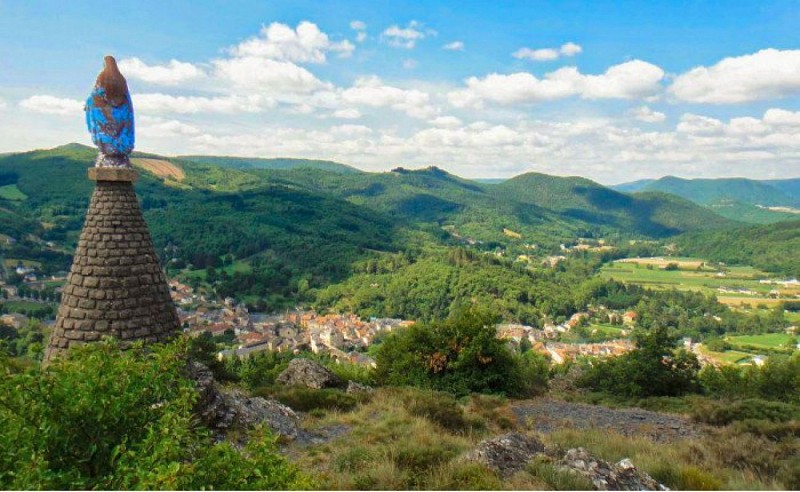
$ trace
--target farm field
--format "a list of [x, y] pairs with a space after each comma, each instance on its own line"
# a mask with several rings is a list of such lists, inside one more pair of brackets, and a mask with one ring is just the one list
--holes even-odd
[[7, 258], [2, 262], [6, 268], [16, 268], [20, 263], [26, 267], [33, 268], [41, 268], [41, 262], [31, 260], [27, 260]]
[[730, 364], [737, 364], [746, 362], [752, 359], [753, 354], [735, 350], [728, 350], [724, 352], [715, 352], [706, 349], [702, 351], [705, 356]]
[[[750, 304], [754, 306], [758, 304], [774, 305], [782, 301], [767, 297], [771, 291], [776, 290], [783, 296], [795, 295], [796, 289], [760, 283], [759, 280], [773, 278], [770, 274], [751, 267], [723, 267], [721, 271], [698, 258], [627, 258], [605, 265], [600, 272], [602, 277], [635, 284], [654, 289], [671, 289], [700, 291], [709, 294], [717, 295], [721, 303], [732, 305]], [[678, 265], [677, 269], [667, 270], [663, 268], [670, 263]]]
[[751, 346], [755, 348], [773, 349], [790, 348], [794, 347], [795, 343], [796, 337], [783, 333], [770, 333], [770, 334], [735, 336], [726, 337], [726, 340], [733, 346]]
[[623, 327], [606, 324], [590, 324], [589, 327], [590, 332], [597, 329], [597, 332], [607, 335], [622, 337], [626, 335], [622, 332], [628, 333]]
[[[251, 272], [251, 265], [245, 261], [236, 261], [231, 264], [217, 269], [219, 271], [225, 271], [228, 275], [232, 275], [237, 272], [243, 273], [247, 273]], [[205, 269], [199, 269], [197, 270], [185, 270], [182, 272], [185, 277], [189, 279], [197, 279], [205, 282], [207, 273]]]

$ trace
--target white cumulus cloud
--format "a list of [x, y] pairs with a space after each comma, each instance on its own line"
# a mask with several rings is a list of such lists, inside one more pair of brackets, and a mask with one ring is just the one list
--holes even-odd
[[753, 54], [725, 58], [710, 67], [699, 66], [677, 76], [669, 88], [669, 92], [678, 99], [689, 102], [717, 104], [738, 103], [783, 97], [800, 94], [800, 50], [788, 50], [764, 49]]
[[425, 119], [433, 116], [436, 111], [430, 103], [430, 97], [428, 93], [414, 89], [408, 90], [386, 85], [377, 77], [365, 77], [357, 80], [354, 86], [344, 90], [341, 94], [342, 100], [349, 104], [377, 107], [387, 107], [404, 112], [412, 117]]
[[20, 101], [19, 105], [24, 109], [40, 113], [62, 115], [79, 115], [83, 113], [84, 106], [84, 102], [67, 98], [63, 98], [47, 95], [35, 95]]
[[356, 41], [360, 43], [364, 42], [367, 38], [366, 25], [363, 21], [358, 20], [354, 20], [350, 22], [350, 28], [356, 31]]
[[796, 112], [775, 108], [771, 108], [766, 111], [763, 117], [765, 123], [776, 126], [796, 126], [800, 127], [800, 111]]
[[193, 126], [174, 119], [168, 120], [157, 117], [142, 116], [138, 118], [137, 131], [137, 135], [150, 138], [159, 138], [180, 137], [193, 136], [201, 134], [200, 130]]
[[526, 59], [534, 61], [551, 61], [560, 58], [561, 56], [570, 57], [574, 56], [582, 52], [582, 47], [579, 45], [569, 41], [558, 48], [547, 48], [533, 49], [525, 47], [519, 49], [512, 54], [513, 57], [519, 59]]
[[216, 60], [213, 62], [215, 69], [215, 75], [224, 81], [232, 83], [235, 88], [266, 94], [273, 92], [286, 93], [306, 93], [327, 86], [308, 70], [288, 61], [282, 61], [253, 56], [247, 56]]
[[335, 42], [331, 41], [327, 34], [321, 31], [317, 25], [307, 21], [303, 21], [294, 29], [285, 24], [275, 22], [262, 28], [260, 34], [241, 43], [230, 50], [233, 55], [242, 58], [250, 58], [254, 57], [303, 63], [325, 63], [327, 52], [335, 52], [341, 57], [349, 56], [355, 49], [354, 45], [346, 40]]
[[466, 80], [466, 88], [449, 92], [448, 99], [455, 107], [481, 107], [486, 100], [502, 104], [525, 103], [532, 103], [576, 96], [586, 99], [603, 99], [608, 98], [631, 99], [649, 96], [660, 90], [660, 82], [664, 76], [664, 71], [655, 65], [639, 60], [633, 60], [608, 68], [604, 74], [596, 75], [581, 74], [575, 67], [565, 67], [547, 74], [541, 79], [527, 72], [520, 72], [506, 75], [494, 73], [481, 78], [471, 77]]
[[411, 49], [415, 47], [416, 43], [430, 35], [436, 35], [435, 31], [429, 29], [425, 30], [419, 21], [411, 21], [407, 26], [402, 28], [397, 25], [393, 25], [388, 28], [382, 33], [382, 37], [387, 40], [390, 46], [400, 48]]
[[333, 116], [337, 118], [344, 119], [356, 119], [362, 116], [361, 112], [357, 109], [353, 108], [345, 108], [334, 111]]
[[463, 51], [464, 49], [464, 43], [461, 41], [454, 41], [443, 45], [442, 49], [446, 50], [453, 51]]
[[666, 115], [661, 112], [655, 111], [645, 105], [632, 109], [629, 113], [631, 116], [640, 121], [651, 123], [655, 123], [664, 121], [666, 119]]
[[169, 85], [176, 85], [204, 76], [203, 71], [193, 64], [179, 61], [174, 59], [165, 65], [148, 65], [138, 58], [134, 57], [132, 58], [124, 59], [119, 62], [119, 67], [121, 71], [127, 78], [138, 79], [152, 84]]
[[430, 124], [437, 127], [446, 128], [456, 128], [463, 125], [463, 121], [458, 118], [453, 116], [440, 116], [429, 121]]
[[275, 101], [267, 97], [258, 95], [248, 96], [220, 96], [214, 97], [192, 96], [176, 96], [159, 93], [146, 93], [144, 94], [134, 94], [132, 98], [135, 109], [140, 112], [152, 114], [174, 113], [183, 114], [208, 113], [237, 113], [258, 112], [274, 106]]

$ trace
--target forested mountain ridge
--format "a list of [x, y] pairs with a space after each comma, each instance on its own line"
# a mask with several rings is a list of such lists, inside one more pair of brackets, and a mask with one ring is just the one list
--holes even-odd
[[[396, 169], [386, 173], [342, 172], [311, 168], [275, 169], [232, 168], [137, 152], [133, 161], [143, 172], [142, 183], [167, 185], [147, 188], [153, 194], [143, 197], [146, 205], [160, 194], [175, 196], [185, 192], [191, 197], [201, 197], [206, 192], [252, 193], [268, 201], [271, 189], [286, 188], [345, 201], [391, 219], [427, 228], [447, 228], [458, 237], [468, 237], [488, 243], [507, 243], [512, 239], [556, 245], [573, 237], [612, 234], [658, 238], [689, 231], [729, 227], [733, 223], [687, 201], [663, 194], [623, 194], [583, 178], [565, 178], [533, 173], [525, 174], [497, 184], [487, 184], [460, 178], [435, 167], [417, 170]], [[75, 144], [50, 149], [0, 157], [0, 179], [3, 184], [15, 186], [29, 198], [13, 204], [18, 209], [52, 219], [54, 206], [60, 207], [55, 213], [62, 219], [83, 214], [83, 202], [91, 191], [91, 184], [85, 177], [85, 169], [91, 165], [94, 154], [91, 148]]]
[[636, 181], [612, 186], [614, 190], [626, 192], [659, 191], [676, 195], [709, 208], [719, 215], [728, 218], [754, 224], [777, 222], [799, 217], [792, 209], [800, 208], [800, 178], [780, 180], [755, 180], [743, 178], [688, 179], [671, 176], [667, 176], [656, 180], [650, 179]]
[[797, 253], [800, 249], [800, 218], [773, 224], [752, 226], [726, 230], [694, 232], [680, 236], [675, 240], [683, 253], [731, 264], [748, 264], [769, 271], [789, 276], [800, 277], [800, 257]]
[[707, 205], [717, 202], [722, 199], [733, 199], [746, 203], [765, 206], [800, 206], [800, 178], [781, 180], [757, 180], [742, 178], [686, 179], [673, 176], [667, 176], [654, 180], [643, 180], [615, 185], [610, 188], [631, 192], [646, 191], [660, 191], [677, 195], [702, 205]]
[[179, 160], [211, 165], [225, 168], [244, 169], [317, 169], [344, 174], [349, 174], [362, 173], [359, 169], [333, 161], [312, 159], [282, 158], [254, 158], [223, 156], [189, 155], [175, 157]]
[[[215, 288], [219, 294], [258, 299], [268, 292], [270, 306], [284, 305], [314, 289], [321, 289], [351, 277], [357, 263], [403, 251], [423, 260], [460, 244], [513, 257], [530, 252], [534, 243], [538, 255], [552, 254], [581, 237], [662, 238], [685, 232], [729, 227], [737, 224], [685, 200], [661, 193], [623, 194], [582, 178], [562, 178], [543, 175], [524, 175], [500, 184], [485, 184], [461, 178], [435, 167], [417, 170], [396, 169], [385, 173], [343, 173], [311, 168], [279, 169], [237, 169], [137, 152], [132, 159], [141, 172], [136, 189], [156, 247], [169, 268], [177, 271], [191, 265], [193, 271], [225, 267], [227, 277], [219, 279]], [[93, 185], [85, 175], [94, 160], [95, 150], [81, 145], [67, 145], [53, 149], [0, 156], [0, 223], [9, 234], [18, 238], [27, 230], [42, 242], [53, 242], [66, 255], [76, 243]]]
[[722, 228], [733, 224], [729, 221], [682, 198], [662, 193], [644, 193], [630, 194], [618, 192], [585, 178], [552, 176], [538, 173], [526, 173], [499, 184], [491, 189], [498, 196], [508, 197], [521, 202], [531, 204], [559, 212], [564, 216], [574, 218], [596, 226], [612, 227], [621, 230], [634, 231], [652, 237], [664, 237], [691, 230]]

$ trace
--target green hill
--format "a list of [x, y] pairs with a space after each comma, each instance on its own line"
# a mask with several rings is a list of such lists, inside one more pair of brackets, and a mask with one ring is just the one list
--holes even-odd
[[[215, 191], [197, 188], [182, 189], [164, 184], [164, 179], [143, 171], [136, 186], [146, 221], [150, 227], [157, 250], [180, 265], [191, 264], [202, 269], [209, 265], [219, 265], [222, 257], [228, 256], [251, 265], [249, 275], [238, 279], [239, 293], [269, 292], [286, 300], [297, 293], [298, 283], [303, 280], [306, 289], [325, 285], [348, 277], [352, 263], [377, 251], [394, 251], [405, 248], [403, 223], [333, 196], [309, 190], [268, 183], [258, 176], [248, 175], [253, 181], [248, 188], [237, 191]], [[53, 149], [0, 156], [0, 185], [14, 185], [29, 198], [23, 201], [0, 199], [0, 232], [18, 238], [26, 232], [71, 248], [75, 245], [94, 184], [86, 178], [87, 168], [93, 164], [96, 152], [88, 147], [71, 145]], [[44, 254], [33, 250], [29, 254]]]
[[718, 228], [732, 226], [732, 222], [686, 200], [663, 193], [642, 193], [632, 195], [616, 191], [584, 178], [576, 177], [560, 177], [534, 173], [527, 173], [508, 180], [491, 188], [494, 194], [555, 211], [566, 217], [578, 220], [594, 226], [632, 232], [652, 237], [664, 237], [687, 231]]
[[800, 257], [797, 253], [800, 249], [800, 219], [766, 225], [762, 225], [719, 231], [694, 232], [678, 237], [676, 241], [682, 254], [700, 257], [732, 264], [750, 265], [765, 270], [785, 275], [800, 277]]
[[628, 191], [660, 191], [677, 195], [702, 205], [709, 205], [726, 199], [754, 205], [771, 206], [788, 206], [793, 207], [800, 206], [800, 179], [765, 181], [761, 181], [742, 178], [694, 179], [685, 179], [671, 176], [667, 176], [656, 180], [645, 180], [613, 186], [615, 190]]
[[242, 157], [188, 155], [190, 156], [180, 156], [176, 159], [226, 168], [241, 169], [273, 169], [280, 170], [304, 168], [305, 169], [319, 169], [342, 174], [352, 174], [361, 173], [361, 171], [353, 167], [332, 161], [307, 159], [281, 158], [250, 158]]
[[696, 179], [684, 179], [670, 176], [654, 180], [643, 180], [612, 186], [614, 190], [626, 192], [655, 191], [673, 194], [707, 207], [723, 217], [748, 223], [759, 224], [773, 223], [796, 218], [797, 215], [773, 207], [800, 208], [800, 178], [781, 180], [767, 180], [763, 181], [740, 178]]

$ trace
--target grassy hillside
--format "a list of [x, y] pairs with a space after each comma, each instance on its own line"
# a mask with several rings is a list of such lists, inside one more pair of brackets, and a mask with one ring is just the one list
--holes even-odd
[[192, 155], [177, 157], [180, 160], [193, 162], [226, 168], [242, 169], [319, 169], [344, 174], [351, 174], [360, 173], [361, 171], [353, 167], [332, 161], [308, 159], [278, 158], [255, 158], [220, 156], [209, 156]]

